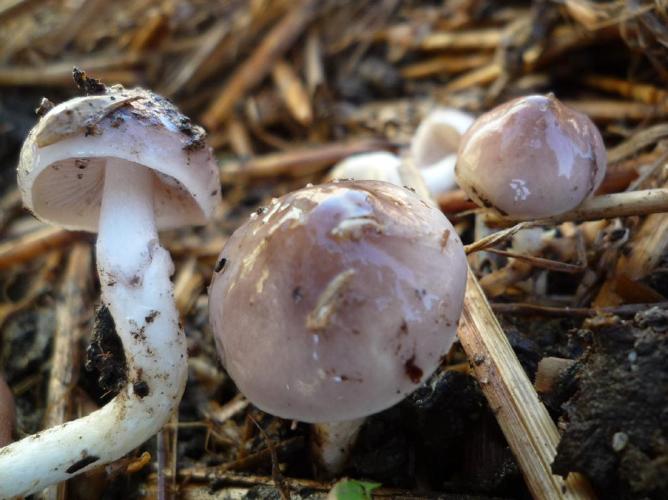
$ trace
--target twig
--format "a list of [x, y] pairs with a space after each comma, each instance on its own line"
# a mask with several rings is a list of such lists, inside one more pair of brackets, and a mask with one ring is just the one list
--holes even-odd
[[608, 163], [614, 163], [626, 158], [634, 154], [643, 148], [656, 143], [661, 139], [668, 136], [668, 123], [662, 123], [642, 130], [635, 134], [630, 138], [618, 145], [612, 148], [608, 152]]
[[317, 3], [313, 0], [304, 0], [298, 5], [293, 6], [285, 16], [268, 34], [253, 53], [231, 77], [210, 108], [202, 117], [202, 121], [209, 129], [217, 129], [229, 115], [236, 104], [248, 90], [261, 81], [272, 68], [275, 60], [287, 50], [301, 33], [314, 14], [314, 7]]
[[453, 74], [477, 68], [490, 63], [491, 61], [491, 55], [483, 54], [465, 55], [446, 55], [433, 58], [408, 65], [401, 68], [400, 73], [404, 78], [413, 79], [427, 78], [445, 73]]
[[636, 83], [613, 77], [609, 77], [597, 75], [591, 75], [583, 78], [583, 83], [593, 88], [616, 93], [624, 97], [628, 97], [649, 104], [659, 104], [665, 106], [668, 104], [668, 92], [649, 84]]
[[587, 265], [586, 261], [576, 264], [572, 264], [558, 261], [551, 259], [543, 258], [530, 255], [521, 254], [516, 252], [501, 250], [493, 248], [486, 248], [487, 252], [515, 259], [522, 260], [532, 265], [532, 266], [559, 272], [568, 273], [579, 273], [585, 270]]
[[15, 188], [5, 194], [0, 200], [0, 235], [2, 235], [10, 221], [20, 212], [22, 205], [22, 199], [20, 191]]
[[311, 29], [307, 37], [304, 49], [304, 63], [306, 80], [309, 94], [314, 98], [318, 89], [325, 84], [326, 80], [322, 54], [322, 50], [319, 35], [315, 29]]
[[[81, 360], [80, 343], [86, 332], [86, 326], [89, 316], [88, 298], [92, 287], [91, 278], [92, 255], [90, 245], [79, 243], [73, 246], [68, 258], [56, 311], [56, 325], [53, 348], [52, 362], [48, 385], [47, 409], [44, 421], [44, 428], [49, 428], [67, 421], [74, 417], [70, 393], [71, 388], [76, 385]], [[53, 499], [64, 498], [66, 483], [48, 487], [42, 495], [42, 499]]]
[[559, 439], [557, 428], [543, 405], [539, 400], [531, 383], [520, 364], [473, 274], [469, 269], [465, 305], [458, 332], [460, 341], [473, 366], [477, 379], [518, 462], [533, 498], [547, 499], [583, 498], [595, 498], [584, 478], [578, 474], [570, 474], [566, 480], [551, 473], [551, 466]]
[[465, 246], [466, 255], [479, 251], [484, 250], [507, 240], [521, 230], [532, 227], [531, 223], [527, 222], [520, 222], [512, 227], [493, 233], [471, 244]]
[[564, 104], [585, 114], [595, 121], [608, 121], [631, 120], [637, 121], [644, 120], [651, 118], [665, 118], [668, 114], [668, 108], [639, 102], [631, 101], [607, 100], [602, 99], [600, 100], [563, 100]]
[[197, 271], [197, 259], [191, 256], [180, 269], [174, 280], [174, 298], [177, 309], [182, 317], [186, 315], [199, 297], [199, 293], [204, 285], [204, 279], [201, 274]]
[[226, 237], [218, 236], [209, 241], [203, 242], [198, 239], [191, 240], [185, 239], [170, 241], [166, 241], [165, 245], [173, 257], [195, 257], [204, 259], [217, 257], [221, 252], [226, 241]]
[[[663, 188], [619, 193], [596, 196], [588, 200], [572, 211], [556, 216], [532, 221], [532, 226], [551, 225], [568, 221], [575, 222], [652, 214], [668, 212], [668, 188]], [[486, 222], [490, 225], [508, 225], [518, 223], [517, 219], [503, 217], [493, 214], [488, 214]]]
[[308, 93], [304, 85], [292, 67], [284, 59], [279, 59], [274, 66], [272, 70], [272, 74], [273, 80], [287, 108], [295, 119], [304, 126], [310, 125], [313, 119], [312, 107]]
[[48, 253], [44, 262], [41, 266], [37, 275], [31, 282], [29, 288], [22, 294], [21, 298], [15, 301], [5, 302], [0, 302], [0, 330], [4, 326], [5, 322], [14, 315], [30, 307], [38, 297], [51, 289], [49, 283], [53, 278], [52, 274], [60, 264], [61, 258], [61, 252], [56, 251]]
[[101, 80], [124, 84], [133, 84], [137, 82], [137, 74], [129, 69], [142, 61], [138, 55], [126, 55], [99, 54], [88, 58], [80, 58], [75, 61], [60, 62], [32, 67], [22, 66], [0, 66], [0, 86], [63, 86], [72, 87], [72, 69], [75, 65], [81, 67]]
[[291, 496], [288, 488], [285, 483], [285, 479], [280, 471], [279, 464], [278, 455], [274, 444], [265, 431], [253, 417], [249, 414], [248, 416], [259, 431], [262, 436], [266, 446], [270, 452], [271, 462], [272, 479], [280, 495], [282, 500], [290, 500]]
[[176, 94], [186, 86], [208, 60], [210, 56], [221, 44], [229, 32], [229, 24], [227, 20], [222, 20], [208, 30], [201, 45], [196, 50], [184, 63], [172, 79], [168, 80], [162, 90], [163, 94], [171, 96]]
[[439, 92], [445, 95], [475, 86], [484, 85], [492, 82], [502, 74], [502, 69], [500, 65], [496, 63], [491, 63], [472, 70], [451, 81], [445, 86]]
[[[242, 122], [242, 121], [235, 118], [230, 118], [227, 123], [226, 138], [229, 143], [229, 146], [238, 157], [249, 157], [254, 155], [254, 152], [251, 138], [246, 127]], [[216, 147], [215, 143], [211, 142], [212, 147]]]
[[47, 226], [46, 228], [40, 229], [17, 238], [0, 243], [0, 270], [5, 269], [11, 266], [26, 262], [50, 250], [61, 248], [62, 249], [71, 243], [84, 237], [84, 233], [74, 232], [67, 231], [59, 228]]
[[476, 50], [487, 49], [493, 49], [497, 47], [501, 41], [503, 33], [498, 29], [481, 29], [455, 32], [450, 31], [432, 33], [424, 37], [415, 44], [415, 48], [423, 50], [470, 49]]
[[625, 304], [620, 306], [611, 307], [595, 308], [563, 307], [556, 307], [525, 303], [490, 303], [491, 307], [496, 313], [512, 315], [531, 315], [562, 318], [565, 317], [588, 317], [603, 314], [610, 314], [622, 316], [632, 316], [651, 307], [668, 308], [668, 302], [655, 302], [653, 303]]
[[307, 174], [327, 167], [348, 156], [371, 151], [386, 150], [392, 146], [387, 141], [371, 139], [361, 139], [348, 142], [323, 144], [304, 148], [296, 148], [285, 152], [275, 153], [240, 161], [224, 163], [221, 167], [221, 175], [223, 179], [232, 179], [242, 175], [254, 178], [270, 177], [287, 174], [294, 175]]
[[46, 0], [6, 0], [0, 7], [0, 21], [3, 21], [9, 17], [17, 15], [23, 11], [35, 6], [45, 1]]

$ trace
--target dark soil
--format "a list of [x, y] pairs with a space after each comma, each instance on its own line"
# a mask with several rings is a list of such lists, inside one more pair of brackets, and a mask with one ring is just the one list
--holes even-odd
[[[106, 397], [110, 399], [115, 395], [127, 384], [127, 373], [126, 362], [122, 343], [115, 330], [114, 320], [109, 311], [104, 305], [97, 310], [91, 339], [87, 351], [85, 367], [97, 381], [97, 391], [102, 391]], [[96, 387], [91, 387], [92, 391], [96, 391]]]
[[574, 380], [576, 391], [564, 406], [565, 429], [553, 467], [554, 472], [563, 475], [573, 471], [583, 472], [590, 480], [601, 498], [635, 499], [639, 498], [668, 499], [668, 364], [668, 311], [654, 308], [637, 315], [633, 321], [616, 321], [612, 324], [594, 329], [591, 335], [591, 347], [579, 363]]

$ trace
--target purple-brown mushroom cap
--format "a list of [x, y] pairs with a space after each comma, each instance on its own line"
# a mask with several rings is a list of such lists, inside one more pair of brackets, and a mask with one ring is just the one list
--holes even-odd
[[599, 130], [587, 116], [565, 106], [553, 96], [532, 95], [512, 100], [482, 115], [464, 135], [459, 150], [456, 170], [457, 182], [477, 204], [497, 210], [500, 214], [523, 218], [536, 218], [557, 215], [577, 207], [598, 188], [605, 174], [606, 164], [606, 151]]
[[390, 407], [419, 386], [435, 370], [452, 345], [464, 297], [467, 263], [461, 242], [445, 215], [406, 189], [380, 181], [345, 181], [304, 188], [273, 201], [268, 208], [255, 214], [231, 236], [222, 253], [209, 291], [211, 322], [220, 355], [227, 370], [241, 390], [257, 407], [277, 416], [308, 422], [332, 422], [363, 417]]

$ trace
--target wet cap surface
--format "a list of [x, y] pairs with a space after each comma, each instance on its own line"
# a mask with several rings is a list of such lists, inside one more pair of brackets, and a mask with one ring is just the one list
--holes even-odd
[[458, 183], [477, 204], [494, 209], [503, 215], [531, 218], [544, 217], [560, 214], [576, 207], [596, 190], [605, 176], [606, 162], [606, 151], [599, 131], [588, 117], [565, 106], [553, 96], [533, 95], [512, 100], [482, 115], [464, 135], [459, 149], [456, 171]]
[[211, 323], [225, 367], [243, 393], [257, 406], [273, 415], [309, 422], [348, 420], [372, 414], [393, 405], [420, 385], [436, 368], [454, 340], [466, 283], [466, 260], [460, 240], [443, 213], [421, 201], [413, 192], [381, 181], [345, 181], [306, 188], [282, 197], [252, 217], [234, 233], [223, 250], [209, 291]]

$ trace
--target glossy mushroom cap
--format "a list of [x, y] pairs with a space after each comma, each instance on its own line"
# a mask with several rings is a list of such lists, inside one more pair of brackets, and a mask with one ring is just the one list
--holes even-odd
[[119, 85], [106, 88], [106, 93], [71, 99], [51, 109], [31, 131], [22, 148], [18, 170], [18, 180], [25, 205], [44, 221], [71, 229], [97, 231], [105, 165], [108, 158], [120, 159], [139, 168], [150, 168], [154, 173], [154, 207], [158, 228], [163, 229], [205, 222], [220, 197], [216, 164], [204, 140], [206, 134], [202, 128], [191, 124], [169, 101], [144, 89], [125, 89]]
[[504, 104], [482, 115], [464, 135], [459, 150], [456, 171], [458, 183], [477, 204], [497, 210], [500, 214], [523, 218], [537, 218], [558, 215], [576, 207], [595, 191], [603, 179], [606, 167], [606, 151], [599, 131], [587, 116], [565, 106], [551, 94], [547, 96], [536, 95], [519, 98]]
[[394, 405], [432, 374], [453, 343], [463, 302], [467, 268], [463, 246], [451, 224], [439, 210], [421, 201], [413, 192], [388, 183], [376, 181], [346, 181], [308, 187], [275, 200], [267, 209], [255, 214], [233, 234], [223, 250], [209, 291], [211, 323], [223, 364], [240, 389], [256, 406], [276, 416], [308, 422], [331, 422], [354, 419], [372, 414]]
[[12, 436], [15, 423], [15, 408], [14, 399], [12, 393], [4, 380], [0, 375], [0, 448], [12, 442]]

